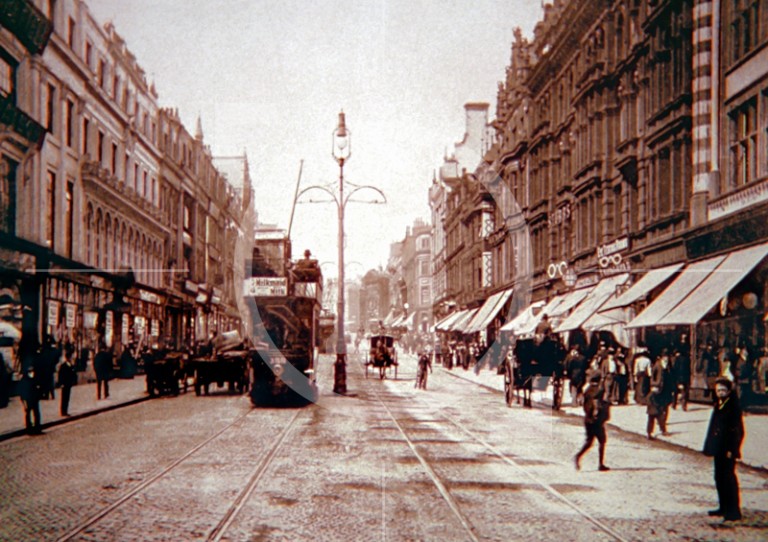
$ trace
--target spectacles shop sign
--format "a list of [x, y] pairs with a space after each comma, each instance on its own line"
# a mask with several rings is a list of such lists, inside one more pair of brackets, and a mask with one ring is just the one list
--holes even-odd
[[252, 277], [245, 280], [244, 291], [244, 296], [263, 297], [282, 297], [287, 296], [287, 279], [279, 277]]

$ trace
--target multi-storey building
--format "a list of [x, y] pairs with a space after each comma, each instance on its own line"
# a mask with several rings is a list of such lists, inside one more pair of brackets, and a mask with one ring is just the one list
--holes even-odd
[[[156, 91], [112, 24], [99, 25], [82, 0], [42, 1], [36, 10], [30, 2], [10, 2], [17, 13], [3, 24], [3, 44], [4, 126], [20, 125], [2, 140], [15, 150], [7, 156], [2, 189], [3, 217], [2, 250], [11, 266], [4, 265], [1, 280], [19, 306], [26, 306], [25, 336], [39, 341], [43, 336], [74, 343], [79, 349], [103, 341], [109, 344], [148, 343], [164, 338], [173, 346], [241, 325], [236, 301], [243, 270], [233, 254], [251, 241], [252, 197], [246, 164], [240, 183], [244, 188], [238, 194], [214, 166], [210, 150], [204, 145], [200, 124], [194, 138], [182, 125], [175, 110], [158, 108]], [[47, 41], [45, 28], [54, 29]]]
[[409, 304], [403, 325], [409, 332], [426, 333], [432, 325], [432, 274], [431, 270], [432, 238], [432, 226], [422, 220], [417, 219], [408, 229], [405, 237], [402, 242], [402, 277], [405, 287], [405, 302]]
[[[533, 300], [559, 301], [544, 310], [562, 309], [557, 330], [594, 329], [607, 325], [642, 329], [645, 336], [692, 334], [699, 340], [765, 342], [767, 228], [768, 198], [768, 114], [768, 11], [759, 1], [669, 0], [569, 0], [548, 4], [530, 42], [516, 30], [510, 62], [497, 98], [496, 144], [479, 169], [462, 179], [452, 207], [450, 194], [445, 197], [447, 296], [458, 295], [459, 305], [472, 307], [472, 296], [484, 298], [483, 265], [478, 265], [475, 252], [491, 253], [491, 291], [511, 286], [520, 292], [529, 278]], [[500, 204], [495, 187], [484, 185], [493, 196], [491, 234], [461, 235], [462, 229], [482, 228], [482, 223], [450, 216], [463, 207], [481, 213], [482, 191], [466, 185], [474, 178], [492, 178], [497, 171], [509, 200]], [[608, 306], [626, 311], [607, 319], [591, 318]], [[436, 189], [432, 200], [439, 205], [442, 197]]]

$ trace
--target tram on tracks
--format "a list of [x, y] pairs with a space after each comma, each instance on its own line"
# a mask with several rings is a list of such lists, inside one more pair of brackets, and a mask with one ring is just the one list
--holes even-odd
[[254, 406], [278, 403], [307, 403], [317, 401], [317, 390], [315, 368], [321, 339], [320, 328], [320, 317], [322, 297], [322, 274], [317, 261], [306, 250], [303, 259], [291, 260], [291, 241], [281, 230], [265, 232], [257, 232], [248, 277], [245, 281], [245, 298], [251, 313], [253, 348], [250, 398]]

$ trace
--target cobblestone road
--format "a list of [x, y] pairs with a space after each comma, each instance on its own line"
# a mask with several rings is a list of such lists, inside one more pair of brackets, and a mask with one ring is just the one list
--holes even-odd
[[[222, 540], [553, 540], [765, 540], [768, 536], [768, 476], [756, 471], [740, 470], [745, 521], [725, 527], [705, 515], [716, 504], [711, 462], [697, 454], [624, 434], [609, 434], [608, 459], [612, 472], [597, 472], [596, 449], [584, 458], [582, 471], [576, 472], [571, 459], [583, 440], [583, 428], [578, 420], [548, 415], [547, 411], [505, 407], [495, 392], [436, 371], [430, 378], [428, 391], [414, 390], [415, 361], [403, 355], [398, 379], [364, 379], [361, 366], [351, 359], [348, 371], [351, 398], [332, 395], [332, 357], [324, 358], [320, 371], [321, 395], [319, 403], [303, 409], [252, 409], [246, 398], [219, 394], [204, 398], [187, 395], [150, 401], [52, 428], [43, 436], [14, 439], [0, 444], [0, 532], [1, 540], [55, 540], [69, 534], [76, 540], [206, 540], [241, 496], [241, 505], [220, 534]], [[242, 497], [249, 480], [254, 481], [252, 494]], [[286, 439], [275, 449], [279, 435]]]

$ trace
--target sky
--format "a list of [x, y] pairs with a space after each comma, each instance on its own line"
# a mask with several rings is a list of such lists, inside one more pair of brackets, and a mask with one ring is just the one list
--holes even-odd
[[[200, 115], [205, 141], [216, 157], [247, 154], [260, 221], [288, 228], [296, 185], [301, 168], [301, 189], [320, 184], [338, 193], [339, 166], [332, 156], [332, 135], [342, 109], [351, 134], [352, 154], [344, 169], [345, 184], [372, 185], [384, 192], [388, 203], [381, 205], [351, 202], [345, 207], [345, 257], [347, 278], [387, 263], [390, 243], [403, 240], [408, 226], [419, 217], [429, 222], [428, 190], [435, 172], [465, 134], [465, 102], [489, 102], [489, 121], [495, 114], [497, 86], [508, 65], [515, 26], [528, 38], [541, 15], [540, 0], [203, 0], [88, 0], [89, 9], [100, 23], [111, 21], [158, 91], [160, 106], [176, 108], [191, 134]], [[338, 211], [334, 203], [300, 203], [316, 198], [307, 192], [296, 207], [291, 233], [295, 258], [308, 248], [321, 263], [326, 276], [336, 276]], [[360, 190], [354, 199], [373, 200], [373, 192]]]

